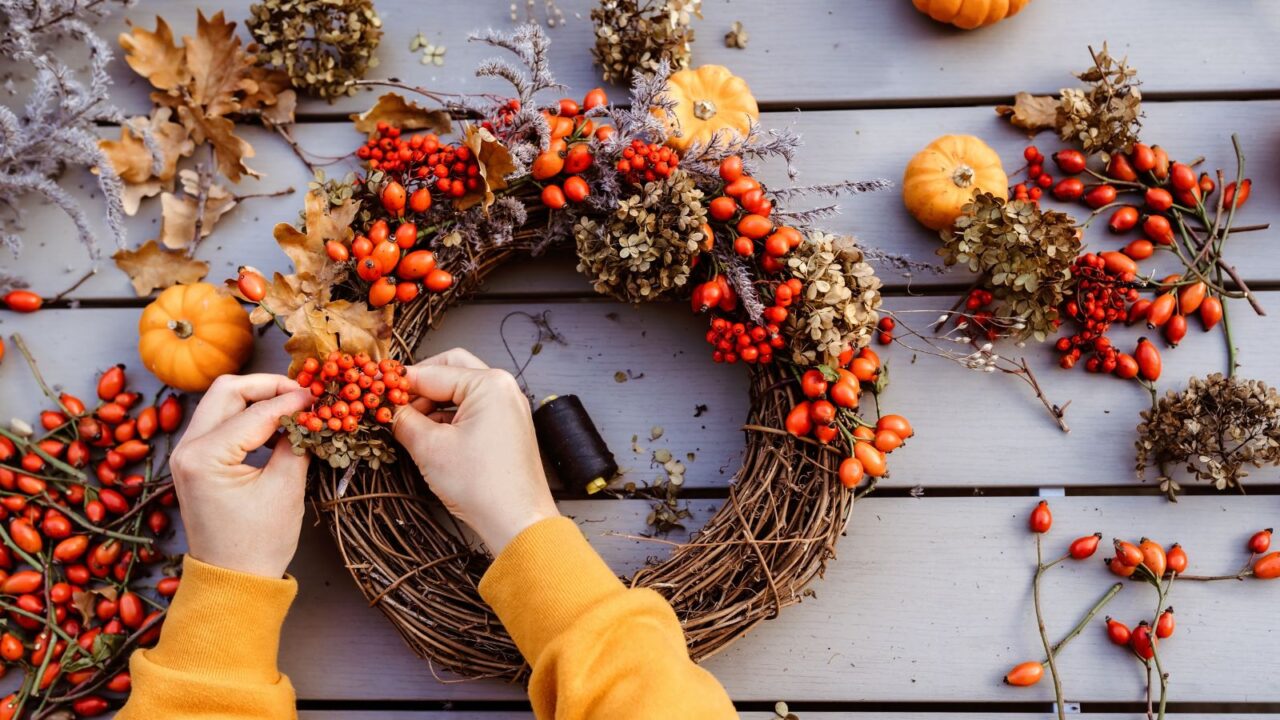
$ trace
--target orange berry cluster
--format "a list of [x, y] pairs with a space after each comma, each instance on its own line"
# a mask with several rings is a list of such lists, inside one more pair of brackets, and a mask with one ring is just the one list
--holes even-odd
[[552, 209], [561, 209], [569, 202], [580, 203], [590, 195], [590, 186], [580, 174], [595, 164], [588, 139], [593, 135], [600, 141], [607, 139], [616, 130], [610, 126], [596, 127], [591, 119], [586, 117], [582, 112], [604, 105], [607, 101], [604, 90], [597, 88], [587, 93], [581, 106], [570, 98], [562, 98], [555, 112], [542, 111], [551, 131], [549, 147], [535, 158], [530, 170], [533, 179], [543, 184], [540, 198], [543, 204]]
[[[415, 134], [407, 138], [402, 137], [401, 129], [380, 121], [373, 136], [355, 152], [357, 157], [367, 161], [370, 170], [379, 170], [397, 179], [412, 178], [433, 184], [438, 194], [444, 197], [458, 198], [479, 187], [479, 168], [477, 160], [469, 147], [441, 143], [439, 137], [433, 133]], [[421, 187], [410, 198], [418, 198], [417, 203], [431, 205], [429, 200], [422, 200], [427, 187]]]
[[409, 221], [398, 222], [393, 233], [387, 219], [378, 219], [371, 224], [365, 233], [355, 236], [349, 249], [334, 240], [325, 246], [331, 260], [342, 262], [353, 256], [357, 277], [369, 283], [367, 298], [372, 307], [382, 307], [393, 301], [407, 303], [417, 298], [423, 288], [432, 293], [442, 292], [451, 288], [455, 280], [450, 273], [437, 267], [435, 254], [429, 250], [413, 250], [418, 240], [419, 234], [416, 224]]
[[404, 364], [390, 358], [374, 362], [367, 353], [349, 354], [334, 350], [322, 361], [317, 358], [307, 358], [297, 376], [298, 385], [309, 389], [316, 401], [310, 410], [300, 411], [294, 415], [294, 421], [309, 432], [317, 433], [327, 429], [334, 432], [352, 433], [359, 429], [366, 417], [384, 425], [391, 423], [394, 414], [393, 407], [407, 404], [410, 400], [410, 382], [404, 376]]
[[646, 143], [638, 139], [633, 139], [630, 145], [623, 150], [621, 158], [616, 163], [616, 170], [623, 176], [625, 181], [632, 184], [640, 184], [668, 177], [678, 167], [680, 159], [679, 154], [671, 148], [653, 143]]
[[783, 348], [786, 344], [777, 325], [771, 324], [763, 326], [730, 321], [724, 318], [712, 318], [709, 329], [706, 334], [706, 341], [714, 347], [712, 357], [714, 362], [734, 364], [740, 360], [749, 364], [757, 363], [768, 364], [774, 360], [773, 354], [775, 350]]
[[776, 226], [769, 218], [773, 209], [773, 204], [758, 181], [745, 172], [740, 156], [730, 156], [722, 160], [719, 169], [720, 178], [725, 182], [722, 195], [712, 198], [708, 204], [708, 212], [713, 220], [727, 225], [735, 237], [733, 244], [734, 251], [740, 256], [751, 257], [763, 248], [761, 266], [766, 272], [775, 273], [785, 268], [781, 258], [804, 241], [802, 234], [791, 226]]

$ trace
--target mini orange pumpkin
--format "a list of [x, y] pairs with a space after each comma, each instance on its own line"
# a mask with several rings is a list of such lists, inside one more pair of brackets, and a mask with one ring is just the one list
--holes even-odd
[[165, 290], [144, 310], [139, 323], [139, 352], [144, 365], [165, 384], [185, 392], [204, 392], [219, 375], [237, 372], [251, 356], [253, 345], [253, 334], [248, 314], [234, 298], [208, 283], [196, 283], [188, 285], [176, 285]]
[[1030, 0], [912, 0], [915, 7], [935, 20], [953, 25], [962, 29], [969, 30], [997, 23], [1020, 12]]
[[[744, 136], [759, 116], [758, 104], [745, 81], [721, 65], [706, 65], [693, 69], [681, 70], [668, 78], [664, 92], [665, 97], [676, 102], [674, 122], [662, 109], [654, 109], [654, 114], [666, 119], [673, 131], [665, 143], [683, 153], [695, 142], [705, 145], [717, 131], [728, 130]], [[677, 128], [680, 134], [673, 133]]]
[[921, 223], [934, 230], [943, 230], [950, 227], [976, 192], [987, 192], [1006, 200], [1008, 179], [1003, 169], [998, 154], [979, 138], [963, 135], [946, 135], [936, 139], [917, 154], [906, 167], [903, 180], [903, 198], [908, 211]]

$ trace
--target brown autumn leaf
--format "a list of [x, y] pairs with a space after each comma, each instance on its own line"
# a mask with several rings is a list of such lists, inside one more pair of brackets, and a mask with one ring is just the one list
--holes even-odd
[[481, 201], [486, 210], [492, 205], [495, 199], [494, 191], [507, 188], [506, 176], [517, 170], [510, 153], [506, 147], [486, 129], [477, 125], [467, 125], [464, 144], [471, 149], [477, 159], [481, 181], [476, 189], [455, 200], [455, 207], [459, 210], [466, 210]]
[[305, 232], [288, 223], [277, 223], [273, 232], [276, 241], [293, 263], [295, 274], [321, 277], [329, 262], [324, 246], [327, 241], [335, 239], [348, 245], [354, 234], [350, 227], [360, 204], [350, 199], [338, 206], [332, 206], [326, 197], [316, 192], [308, 192], [305, 198]]
[[[256, 325], [264, 325], [273, 321], [273, 314], [286, 318], [304, 306], [313, 295], [321, 301], [327, 298], [327, 293], [317, 296], [317, 288], [309, 275], [304, 278], [294, 275], [283, 275], [277, 272], [268, 286], [266, 294], [261, 302], [250, 313], [250, 321]], [[233, 278], [227, 281], [230, 288], [237, 283]]]
[[342, 300], [321, 305], [312, 300], [291, 314], [284, 320], [286, 329], [292, 335], [284, 346], [292, 359], [288, 374], [292, 377], [308, 357], [324, 356], [337, 349], [350, 353], [366, 352], [376, 359], [387, 356], [390, 345], [393, 309], [389, 306], [377, 310], [368, 308], [363, 302], [355, 303]]
[[243, 50], [241, 40], [235, 33], [236, 22], [227, 22], [222, 11], [207, 19], [201, 10], [197, 10], [197, 31], [195, 37], [183, 36], [186, 65], [192, 77], [188, 87], [192, 103], [203, 108], [206, 116], [217, 117], [238, 111], [241, 105], [238, 93], [256, 91], [259, 85], [249, 77], [254, 59]]
[[1014, 126], [1036, 133], [1056, 128], [1059, 103], [1058, 98], [1051, 96], [1035, 96], [1025, 92], [1018, 92], [1013, 105], [997, 105], [995, 110], [1001, 117], [1007, 117]]
[[[99, 140], [99, 146], [125, 184], [124, 201], [126, 214], [135, 215], [143, 198], [153, 196], [171, 184], [180, 158], [190, 154], [195, 148], [184, 125], [171, 121], [172, 109], [164, 107], [154, 109], [151, 118], [139, 116], [131, 119], [121, 127], [120, 140]], [[159, 174], [154, 174], [155, 159], [144, 141], [140, 126], [144, 126], [161, 152]]]
[[398, 94], [391, 92], [380, 96], [374, 106], [362, 113], [349, 115], [356, 129], [370, 135], [375, 134], [378, 122], [385, 122], [394, 127], [406, 130], [421, 129], [429, 129], [441, 135], [451, 133], [452, 127], [450, 115], [444, 110], [424, 108], [412, 101], [408, 101]]
[[[287, 96], [292, 96], [293, 100], [289, 107], [296, 105], [296, 91], [292, 89], [287, 72], [282, 69], [270, 69], [255, 64], [249, 68], [248, 75], [255, 87], [240, 100], [240, 112], [249, 112], [258, 111], [264, 113], [286, 101]], [[281, 124], [294, 122], [291, 108], [287, 119]]]
[[268, 127], [292, 124], [295, 120], [297, 101], [297, 92], [290, 89], [276, 94], [274, 103], [262, 109], [260, 117]]
[[[198, 206], [198, 196], [189, 190], [181, 196], [166, 192], [162, 194], [161, 235], [160, 240], [168, 249], [185, 249], [196, 240], [196, 221]], [[201, 238], [208, 237], [219, 219], [237, 204], [237, 198], [220, 185], [212, 183], [207, 193], [199, 234]]]
[[213, 147], [218, 171], [232, 182], [238, 182], [244, 174], [256, 178], [262, 176], [244, 163], [244, 159], [255, 156], [254, 148], [246, 141], [235, 134], [235, 124], [230, 118], [219, 116], [206, 116], [187, 106], [179, 106], [178, 111], [181, 120], [190, 130], [193, 138], [198, 144], [207, 142]]
[[138, 296], [146, 296], [155, 290], [169, 287], [173, 285], [198, 282], [208, 274], [208, 263], [190, 258], [185, 253], [165, 251], [155, 240], [149, 240], [136, 250], [119, 250], [113, 256], [116, 265], [128, 275]]
[[118, 41], [126, 53], [125, 60], [134, 71], [148, 80], [156, 88], [166, 91], [173, 91], [190, 82], [190, 77], [185, 61], [185, 52], [174, 44], [172, 31], [163, 18], [156, 16], [157, 27], [154, 32], [131, 26], [130, 32], [120, 34]]

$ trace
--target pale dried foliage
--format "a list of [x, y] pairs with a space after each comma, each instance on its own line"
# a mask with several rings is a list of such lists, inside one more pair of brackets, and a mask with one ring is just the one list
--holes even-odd
[[285, 70], [296, 90], [332, 101], [339, 97], [355, 94], [357, 87], [350, 82], [364, 76], [368, 69], [379, 65], [375, 52], [382, 36], [382, 23], [370, 0], [267, 0], [251, 6], [247, 26], [259, 44], [258, 62]]
[[1141, 95], [1135, 69], [1128, 65], [1125, 59], [1116, 59], [1110, 55], [1105, 42], [1100, 52], [1091, 50], [1095, 65], [1076, 75], [1079, 79], [1092, 84], [1086, 89], [1062, 89], [1057, 118], [1058, 131], [1063, 140], [1080, 144], [1086, 152], [1120, 153], [1129, 151], [1137, 140], [1141, 124]]
[[701, 0], [602, 0], [591, 12], [596, 39], [592, 52], [596, 64], [601, 67], [604, 81], [627, 84], [635, 73], [650, 75], [657, 73], [664, 62], [674, 71], [689, 67], [694, 32], [689, 25], [694, 16], [701, 18]]
[[791, 275], [804, 283], [804, 293], [793, 302], [788, 320], [788, 333], [791, 337], [792, 361], [802, 367], [824, 364], [836, 367], [841, 352], [866, 346], [875, 330], [881, 299], [881, 282], [852, 238], [813, 231], [787, 258], [787, 267]]
[[1079, 234], [1072, 218], [1064, 213], [1041, 210], [1037, 204], [1020, 200], [1007, 201], [982, 192], [964, 210], [951, 228], [941, 232], [942, 246], [937, 252], [948, 266], [959, 264], [980, 275], [982, 284], [1001, 302], [1001, 315], [1017, 319], [1022, 325], [1015, 334], [1020, 339], [1034, 338], [1041, 341], [1056, 333], [1060, 307], [1069, 290], [1071, 266], [1081, 247]]
[[679, 170], [666, 179], [648, 183], [622, 199], [612, 213], [599, 221], [587, 216], [581, 217], [573, 227], [579, 256], [578, 270], [588, 275], [596, 291], [632, 302], [653, 300], [685, 285], [691, 272], [690, 264], [705, 239], [701, 228], [706, 220], [704, 196], [687, 173]]
[[1138, 427], [1136, 466], [1139, 477], [1145, 477], [1148, 467], [1154, 465], [1159, 471], [1160, 488], [1173, 500], [1182, 487], [1172, 476], [1168, 465], [1181, 465], [1187, 474], [1220, 490], [1242, 488], [1242, 480], [1249, 475], [1245, 467], [1280, 466], [1280, 394], [1264, 382], [1214, 374], [1204, 378], [1190, 377], [1187, 388], [1181, 391], [1169, 391], [1155, 402], [1152, 409], [1141, 413], [1142, 421]]
[[[96, 230], [76, 199], [56, 182], [67, 166], [99, 167], [98, 183], [106, 205], [106, 229], [117, 247], [125, 246], [121, 181], [97, 146], [96, 124], [121, 122], [120, 112], [108, 102], [110, 80], [107, 70], [113, 55], [109, 46], [91, 27], [111, 10], [128, 5], [128, 0], [0, 0], [0, 56], [11, 68], [5, 83], [12, 93], [16, 79], [32, 84], [22, 108], [0, 107], [0, 244], [15, 254], [21, 249], [22, 207], [34, 195], [43, 197], [64, 212], [75, 225], [77, 236], [95, 262], [100, 256]], [[88, 50], [88, 70], [77, 70], [69, 65], [62, 50], [80, 44]]]

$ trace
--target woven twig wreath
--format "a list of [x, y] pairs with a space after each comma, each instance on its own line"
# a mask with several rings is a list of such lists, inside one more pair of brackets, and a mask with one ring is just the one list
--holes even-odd
[[[744, 458], [724, 504], [694, 537], [662, 561], [645, 567], [623, 582], [656, 590], [670, 601], [683, 626], [691, 656], [698, 661], [717, 653], [758, 624], [800, 600], [803, 587], [823, 570], [845, 528], [855, 497], [836, 480], [839, 452], [781, 432], [787, 411], [800, 399], [797, 387], [774, 365], [750, 367], [750, 404]], [[517, 648], [476, 589], [491, 557], [464, 539], [458, 527], [441, 510], [412, 462], [395, 462], [374, 470], [362, 466], [343, 484], [343, 470], [317, 468], [314, 486], [318, 507], [351, 574], [367, 600], [387, 616], [415, 653], [446, 671], [473, 678], [522, 679], [528, 668]], [[438, 324], [448, 306], [464, 297], [493, 269], [524, 254], [509, 247], [475, 259], [477, 270], [454, 290], [416, 302], [396, 315], [394, 356], [407, 363], [427, 331]]]

